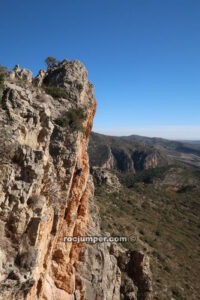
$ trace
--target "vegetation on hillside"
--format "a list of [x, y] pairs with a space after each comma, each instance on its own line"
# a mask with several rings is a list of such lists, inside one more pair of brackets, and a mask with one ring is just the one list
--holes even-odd
[[77, 109], [72, 108], [64, 115], [63, 116], [56, 119], [56, 124], [62, 127], [64, 127], [68, 129], [71, 129], [75, 131], [83, 131], [83, 123], [86, 117], [85, 113], [83, 109], [84, 108], [75, 108]]
[[0, 73], [0, 107], [1, 105], [2, 96], [4, 81], [4, 74], [2, 73]]
[[45, 87], [45, 89], [46, 93], [50, 95], [55, 99], [63, 98], [67, 98], [67, 95], [65, 89], [64, 89], [60, 87], [55, 86], [51, 86], [49, 87]]
[[140, 249], [149, 255], [151, 259], [151, 267], [153, 275], [154, 295], [154, 299], [169, 299], [172, 297], [175, 299], [199, 299], [200, 291], [200, 285], [198, 280], [200, 255], [199, 239], [200, 235], [200, 172], [191, 167], [169, 166], [165, 168], [161, 168], [140, 172], [139, 174], [129, 174], [129, 179], [132, 175], [132, 181], [130, 185], [127, 185], [125, 174], [120, 174], [121, 187], [119, 192], [108, 191], [108, 187], [96, 185], [95, 200], [99, 207], [102, 221], [101, 225], [103, 230], [117, 236], [121, 235], [129, 236], [135, 233], [138, 241], [134, 244], [130, 242], [124, 245], [131, 250]]
[[2, 105], [2, 98], [4, 83], [5, 78], [5, 74], [7, 71], [7, 67], [0, 65], [0, 108]]
[[[55, 99], [63, 98], [67, 98], [67, 94], [65, 89], [61, 87], [56, 85], [54, 86], [49, 86], [47, 77], [46, 79], [45, 77], [43, 84], [44, 82], [44, 86], [43, 87], [46, 93], [50, 95]], [[59, 61], [55, 58], [51, 56], [48, 56], [45, 60], [45, 62], [48, 70], [50, 68], [58, 65]]]
[[135, 154], [139, 157], [141, 154], [141, 158], [156, 152], [158, 155], [158, 166], [164, 166], [168, 163], [169, 164], [175, 161], [188, 164], [195, 166], [200, 166], [200, 143], [194, 143], [173, 141], [157, 138], [151, 138], [136, 136], [129, 136], [123, 137], [111, 136], [101, 135], [103, 134], [92, 133], [90, 140], [89, 147], [90, 161], [92, 165], [96, 165], [100, 166], [105, 163], [105, 159], [106, 160], [109, 153], [109, 149], [116, 149], [121, 152], [122, 152], [128, 157], [138, 161], [138, 164], [135, 165], [135, 169], [140, 169], [141, 161], [139, 161]]

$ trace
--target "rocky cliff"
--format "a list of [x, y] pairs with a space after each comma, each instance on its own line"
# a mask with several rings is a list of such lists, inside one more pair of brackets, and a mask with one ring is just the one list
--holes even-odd
[[[129, 252], [113, 244], [108, 243], [86, 244], [82, 242], [74, 243], [66, 241], [65, 237], [88, 236], [101, 236], [100, 221], [97, 207], [92, 199], [94, 191], [93, 180], [90, 172], [87, 148], [96, 109], [96, 104], [93, 85], [89, 82], [86, 69], [79, 61], [69, 61], [65, 60], [57, 64], [52, 64], [46, 71], [42, 70], [34, 79], [30, 70], [22, 69], [18, 65], [10, 72], [6, 72], [0, 101], [0, 243], [0, 299], [17, 300], [35, 300], [39, 299], [48, 300], [89, 300], [150, 299], [151, 293], [151, 279], [148, 259], [139, 252]], [[92, 171], [99, 182], [104, 182], [115, 190], [121, 186], [116, 176], [107, 171], [97, 168]]]
[[1, 230], [0, 243], [0, 299], [75, 299], [75, 294], [79, 293], [81, 300], [83, 297], [80, 281], [76, 273], [78, 263], [83, 245], [64, 243], [64, 236], [83, 235], [88, 221], [88, 200], [93, 191], [89, 179], [89, 170], [87, 146], [96, 108], [93, 86], [88, 80], [86, 68], [78, 61], [69, 61], [65, 60], [57, 65], [51, 67], [46, 71], [41, 71], [36, 78], [32, 78], [31, 72], [16, 66], [12, 72], [6, 74], [0, 112], [0, 200], [0, 226]]
[[89, 150], [90, 162], [91, 167], [100, 167], [109, 170], [113, 170], [124, 173], [136, 173], [145, 170], [163, 166], [169, 163], [169, 158], [163, 153], [151, 145], [145, 145], [140, 141], [136, 141], [130, 137], [120, 137], [108, 136], [96, 133], [92, 133], [90, 140], [89, 146]]

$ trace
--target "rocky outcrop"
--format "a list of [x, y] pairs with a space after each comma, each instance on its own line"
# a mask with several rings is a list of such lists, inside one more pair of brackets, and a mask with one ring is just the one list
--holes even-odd
[[[128, 252], [108, 243], [73, 243], [66, 239], [81, 236], [102, 236], [98, 209], [93, 201], [94, 186], [90, 172], [87, 148], [96, 109], [93, 86], [88, 80], [86, 68], [78, 61], [64, 61], [50, 67], [45, 71], [41, 70], [34, 79], [30, 70], [22, 69], [18, 65], [10, 72], [6, 74], [0, 111], [0, 272], [0, 300], [6, 299], [11, 300], [56, 300], [89, 300], [150, 299], [151, 289], [151, 279], [148, 260], [141, 252]], [[105, 151], [106, 157], [101, 169], [97, 167], [92, 170], [95, 179], [100, 184], [106, 184], [108, 189], [117, 191], [120, 186], [119, 180], [109, 169], [117, 165], [117, 151], [109, 148]], [[120, 150], [120, 157], [124, 158], [126, 169], [131, 170], [135, 167], [132, 158]], [[148, 168], [150, 163], [145, 159]]]
[[89, 145], [89, 151], [90, 163], [91, 167], [100, 167], [109, 170], [113, 170], [124, 173], [132, 173], [134, 174], [140, 171], [163, 166], [168, 163], [167, 159], [156, 149], [149, 146], [143, 145], [136, 142], [131, 139], [130, 140], [117, 137], [112, 137], [99, 134], [95, 133], [92, 133]]
[[[78, 296], [83, 295], [83, 299], [110, 300], [118, 300], [122, 299], [127, 300], [152, 300], [152, 275], [150, 269], [150, 264], [149, 257], [143, 253], [138, 251], [131, 251], [126, 249], [120, 244], [112, 243], [107, 241], [103, 243], [99, 242], [95, 243], [87, 243], [84, 248], [79, 263], [79, 267], [76, 269], [80, 272], [77, 275], [81, 284], [81, 292]], [[89, 218], [88, 227], [86, 231], [88, 237], [110, 237], [110, 233], [103, 233], [100, 228], [101, 220], [99, 214], [99, 210], [96, 204], [94, 203], [93, 198], [90, 198], [89, 205]]]
[[[96, 108], [93, 89], [87, 78], [87, 71], [79, 61], [64, 61], [42, 73], [33, 81], [30, 71], [22, 69], [18, 66], [9, 74], [5, 82], [0, 113], [0, 146], [0, 226], [1, 230], [0, 245], [0, 299], [78, 299], [76, 295], [79, 290], [80, 282], [75, 273], [83, 245], [76, 245], [64, 243], [64, 237], [84, 234], [88, 221], [87, 201], [92, 193], [89, 181], [89, 168], [87, 150], [88, 141]], [[71, 120], [64, 126], [56, 121], [60, 118], [67, 118], [67, 114], [72, 108], [74, 112], [80, 108], [84, 113], [81, 131], [70, 125], [77, 120]], [[46, 87], [56, 87], [62, 90], [64, 96], [54, 98], [46, 93]], [[77, 167], [83, 171], [77, 176]]]
[[[82, 264], [82, 268], [80, 268], [80, 279], [83, 284], [84, 288], [84, 299], [111, 300], [119, 300], [120, 298], [121, 276], [121, 272], [117, 264], [117, 259], [110, 252], [111, 242], [106, 242], [104, 243], [89, 243], [87, 244], [83, 253]], [[87, 236], [97, 237], [100, 236], [104, 236], [100, 229], [100, 222], [99, 211], [92, 198], [89, 203], [89, 222], [87, 232]], [[110, 236], [107, 232], [105, 236]]]
[[[85, 245], [81, 261], [79, 264], [79, 272], [78, 277], [82, 285], [82, 293], [85, 299], [120, 300], [118, 299], [129, 300], [152, 300], [152, 277], [150, 269], [150, 264], [149, 257], [143, 253], [138, 251], [131, 251], [124, 248], [121, 244], [106, 242], [102, 243], [89, 243]], [[89, 204], [89, 220], [87, 232], [87, 236], [98, 237], [109, 237], [110, 233], [103, 233], [100, 229], [100, 225], [101, 221], [99, 215], [99, 209], [91, 198]]]
[[21, 69], [19, 65], [16, 65], [14, 69], [9, 74], [9, 78], [12, 80], [25, 81], [31, 83], [32, 83], [33, 78], [32, 77], [32, 72], [27, 69]]
[[103, 187], [107, 187], [107, 192], [111, 192], [118, 191], [121, 185], [117, 176], [108, 170], [103, 168], [98, 167], [95, 167], [91, 168], [91, 174], [92, 174], [96, 184], [100, 186], [103, 185], [105, 186]]
[[116, 257], [118, 266], [122, 274], [121, 278], [120, 299], [125, 300], [152, 300], [152, 275], [150, 269], [150, 264], [149, 257], [143, 253], [138, 251], [131, 251], [121, 247], [113, 243], [111, 248], [110, 253]]
[[136, 171], [146, 170], [148, 169], [155, 168], [162, 164], [159, 164], [160, 160], [160, 155], [158, 151], [154, 151], [150, 153], [146, 153], [145, 151], [137, 151], [137, 150], [133, 152], [131, 156], [134, 163], [134, 167]]

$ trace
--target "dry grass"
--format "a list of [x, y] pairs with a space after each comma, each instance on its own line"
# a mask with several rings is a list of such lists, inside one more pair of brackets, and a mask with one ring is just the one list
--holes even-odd
[[[155, 295], [155, 299], [168, 299], [173, 296], [176, 299], [198, 299], [200, 294], [199, 273], [200, 251], [199, 243], [200, 231], [200, 177], [198, 171], [183, 168], [183, 176], [188, 177], [198, 183], [190, 189], [185, 189], [181, 192], [157, 183], [158, 178], [152, 183], [147, 184], [142, 180], [146, 177], [139, 176], [130, 189], [123, 184], [119, 193], [107, 193], [104, 187], [96, 187], [96, 192], [95, 199], [99, 206], [102, 219], [102, 229], [117, 235], [130, 235], [136, 233], [138, 237], [138, 241], [135, 245], [130, 243], [125, 246], [132, 249], [139, 248], [149, 254], [151, 258], [151, 266], [153, 273], [153, 280]], [[161, 179], [160, 184], [164, 174], [160, 174]], [[162, 172], [169, 172], [169, 170], [165, 170]]]

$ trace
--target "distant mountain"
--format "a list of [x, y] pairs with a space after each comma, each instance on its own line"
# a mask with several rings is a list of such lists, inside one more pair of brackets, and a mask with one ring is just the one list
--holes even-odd
[[123, 172], [136, 172], [139, 170], [153, 168], [176, 162], [192, 165], [196, 167], [200, 167], [200, 142], [187, 142], [173, 141], [160, 138], [152, 138], [134, 135], [118, 137], [114, 136], [108, 136], [96, 133], [93, 132], [90, 139], [89, 148], [89, 153], [91, 166], [96, 166], [116, 169]]
[[[158, 138], [150, 138], [134, 135], [126, 137], [115, 137], [92, 133], [89, 145], [90, 164], [95, 184], [95, 202], [100, 209], [101, 220], [101, 227], [104, 232], [108, 232], [113, 236], [136, 236], [136, 243], [128, 242], [124, 245], [129, 252], [129, 256], [138, 251], [142, 257], [147, 256], [150, 260], [150, 267], [152, 274], [152, 298], [146, 297], [145, 292], [150, 292], [149, 281], [145, 279], [145, 291], [140, 289], [141, 284], [137, 282], [139, 298], [135, 296], [135, 290], [131, 280], [131, 275], [129, 265], [122, 255], [118, 257], [118, 265], [122, 273], [121, 290], [120, 299], [199, 299], [200, 292], [199, 273], [200, 199], [200, 142], [174, 141]], [[145, 278], [141, 274], [140, 278]]]
[[180, 142], [183, 142], [189, 144], [193, 144], [200, 145], [200, 140], [180, 140]]

